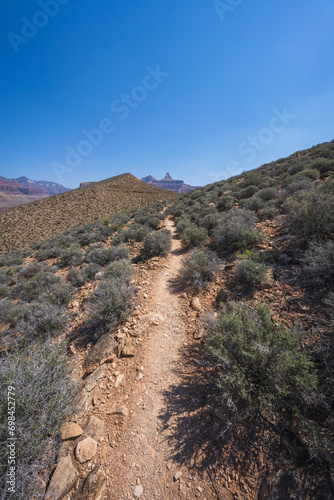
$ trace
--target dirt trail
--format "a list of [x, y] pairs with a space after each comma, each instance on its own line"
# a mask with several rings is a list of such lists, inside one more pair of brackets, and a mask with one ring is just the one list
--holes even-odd
[[[140, 498], [144, 500], [163, 499], [189, 499], [200, 498], [209, 500], [217, 498], [211, 484], [200, 454], [205, 452], [201, 446], [200, 431], [194, 424], [198, 417], [194, 414], [199, 410], [197, 388], [192, 382], [196, 375], [194, 366], [187, 366], [187, 351], [193, 339], [189, 335], [189, 320], [183, 311], [182, 299], [173, 289], [173, 283], [181, 264], [182, 255], [180, 242], [176, 234], [175, 224], [171, 220], [167, 220], [166, 225], [173, 233], [172, 252], [166, 260], [164, 267], [156, 272], [145, 303], [148, 313], [145, 320], [147, 328], [143, 337], [142, 345], [134, 359], [132, 376], [125, 374], [127, 387], [126, 395], [129, 415], [119, 430], [116, 444], [106, 462], [106, 471], [109, 483], [102, 499], [114, 500], [133, 499], [135, 490], [139, 493], [143, 490]], [[181, 478], [176, 480], [174, 475], [179, 472], [183, 473]]]

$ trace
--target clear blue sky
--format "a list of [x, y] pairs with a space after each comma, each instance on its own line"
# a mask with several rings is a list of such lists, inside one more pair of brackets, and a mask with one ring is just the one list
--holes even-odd
[[[73, 188], [83, 181], [99, 180], [128, 171], [140, 178], [150, 174], [160, 179], [168, 171], [174, 177], [195, 185], [204, 185], [333, 138], [334, 82], [334, 0], [294, 0], [251, 0], [196, 0], [148, 0], [100, 1], [74, 0], [14, 0], [1, 6], [0, 28], [1, 32], [1, 148], [0, 175], [8, 177], [26, 176], [33, 179], [52, 180]], [[95, 128], [100, 133], [88, 134]]]

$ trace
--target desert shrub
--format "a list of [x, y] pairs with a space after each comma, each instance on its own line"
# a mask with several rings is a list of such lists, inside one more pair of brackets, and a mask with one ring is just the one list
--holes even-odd
[[179, 280], [182, 285], [183, 286], [191, 288], [195, 290], [200, 290], [206, 287], [209, 282], [213, 282], [215, 280], [216, 276], [220, 269], [220, 261], [215, 253], [207, 249], [201, 250], [193, 250], [188, 258], [184, 258], [182, 261], [182, 266], [179, 275]]
[[253, 247], [261, 242], [263, 238], [261, 233], [254, 228], [254, 224], [256, 220], [256, 215], [252, 212], [244, 210], [238, 210], [223, 215], [220, 223], [214, 233], [214, 244], [218, 252], [240, 250], [244, 250]]
[[236, 412], [252, 410], [257, 412], [281, 409], [289, 409], [302, 404], [302, 398], [305, 393], [315, 390], [316, 382], [316, 376], [312, 368], [312, 364], [305, 351], [301, 350], [297, 328], [293, 327], [289, 330], [276, 325], [271, 318], [271, 312], [267, 306], [260, 304], [254, 310], [243, 302], [232, 302], [222, 306], [217, 319], [208, 320], [207, 325], [209, 334], [208, 343], [209, 352], [220, 364], [220, 372], [218, 382], [223, 402]]
[[259, 218], [262, 220], [266, 220], [274, 218], [278, 213], [278, 211], [276, 207], [272, 205], [267, 205], [269, 206], [266, 206], [261, 210], [259, 214]]
[[7, 287], [4, 285], [0, 285], [0, 298], [2, 298], [6, 296], [8, 292]]
[[89, 300], [90, 306], [90, 314], [89, 323], [97, 324], [100, 328], [109, 328], [120, 322], [124, 322], [133, 310], [133, 298], [136, 290], [127, 277], [116, 277], [120, 272], [123, 261], [118, 261], [109, 266], [105, 277], [101, 281], [92, 295]]
[[185, 228], [181, 235], [182, 246], [186, 249], [197, 247], [202, 245], [206, 242], [207, 238], [207, 232], [205, 228], [201, 227], [201, 228], [194, 226], [190, 226]]
[[0, 324], [8, 324], [12, 327], [16, 326], [22, 319], [26, 308], [25, 305], [12, 303], [12, 301], [7, 299], [2, 299], [4, 300], [0, 300]]
[[315, 241], [311, 242], [310, 247], [306, 252], [304, 256], [303, 262], [305, 271], [311, 275], [322, 280], [327, 281], [333, 281], [334, 277], [334, 243], [333, 239], [328, 241], [322, 241], [324, 242]]
[[282, 196], [285, 197], [291, 196], [301, 191], [311, 191], [314, 187], [313, 183], [309, 180], [303, 180], [301, 181], [294, 181], [288, 184], [287, 184], [282, 193]]
[[[36, 488], [34, 483], [43, 472], [45, 483], [48, 479], [46, 471], [56, 458], [57, 443], [55, 437], [68, 412], [68, 408], [72, 401], [73, 389], [73, 382], [69, 379], [70, 368], [66, 359], [66, 346], [51, 344], [47, 342], [33, 345], [18, 350], [13, 354], [0, 359], [0, 439], [2, 443], [6, 443], [8, 438], [7, 413], [7, 403], [8, 387], [13, 387], [15, 395], [11, 394], [15, 401], [15, 421], [16, 453], [16, 491], [12, 496], [8, 492], [6, 481], [7, 466], [1, 467], [0, 480], [1, 498], [21, 499], [36, 498]], [[0, 461], [4, 466], [8, 461], [8, 450], [6, 446], [1, 446]]]
[[54, 245], [56, 246], [44, 246], [40, 247], [40, 248], [36, 254], [36, 259], [39, 261], [44, 261], [49, 259], [53, 259], [59, 257], [66, 249], [66, 247], [58, 245]]
[[204, 227], [209, 233], [219, 224], [220, 220], [220, 219], [219, 215], [213, 214], [208, 214], [203, 217], [198, 219], [197, 223], [199, 227]]
[[144, 239], [150, 231], [150, 230], [149, 226], [135, 223], [133, 223], [129, 228], [128, 230], [123, 233], [125, 238], [125, 241], [132, 240], [139, 242], [143, 241]]
[[305, 178], [311, 179], [313, 181], [319, 179], [320, 175], [319, 171], [315, 169], [313, 169], [309, 168], [311, 169], [304, 169], [301, 174]]
[[27, 255], [25, 251], [26, 250], [20, 249], [0, 256], [0, 267], [7, 266], [11, 266], [20, 265], [22, 264], [24, 259]]
[[238, 196], [239, 199], [243, 199], [252, 197], [258, 190], [258, 187], [254, 185], [249, 185], [245, 188], [240, 190]]
[[252, 259], [248, 259], [239, 263], [236, 268], [235, 277], [236, 282], [242, 285], [246, 289], [252, 290], [262, 283], [264, 281], [268, 268], [265, 264]]
[[314, 161], [313, 166], [313, 168], [317, 169], [322, 174], [334, 170], [334, 159], [321, 158], [321, 159]]
[[45, 269], [45, 265], [39, 262], [34, 262], [24, 267], [20, 272], [20, 276], [26, 278], [31, 278], [35, 276], [43, 270]]
[[42, 294], [39, 299], [48, 301], [52, 304], [59, 306], [67, 305], [71, 300], [73, 296], [74, 291], [73, 286], [69, 285], [65, 283], [58, 283], [50, 288], [50, 292], [46, 294]]
[[126, 224], [130, 221], [130, 216], [128, 213], [124, 212], [125, 213], [122, 213], [112, 216], [110, 220], [110, 224], [113, 228], [114, 230], [118, 230], [120, 229]]
[[109, 265], [104, 271], [102, 279], [105, 280], [117, 280], [130, 281], [134, 274], [134, 269], [130, 261], [126, 259], [122, 259], [114, 262]]
[[86, 275], [79, 270], [77, 269], [73, 269], [73, 268], [68, 271], [68, 272], [66, 276], [67, 281], [69, 281], [72, 285], [76, 287], [80, 287], [84, 285], [86, 281]]
[[143, 247], [141, 253], [142, 259], [146, 260], [155, 256], [167, 256], [171, 249], [171, 233], [168, 229], [163, 229], [155, 233], [148, 234], [145, 238], [143, 242]]
[[325, 236], [334, 232], [334, 199], [333, 194], [318, 192], [302, 193], [299, 197], [288, 199], [285, 206], [287, 213], [283, 226], [286, 231], [290, 234], [298, 237], [302, 239], [307, 239], [314, 236]]
[[177, 229], [179, 233], [182, 233], [186, 228], [191, 226], [191, 222], [189, 218], [186, 216], [180, 219], [177, 224]]
[[119, 246], [115, 246], [104, 248], [100, 246], [93, 246], [88, 249], [85, 260], [89, 263], [94, 263], [99, 265], [104, 266], [113, 261], [128, 257], [128, 250], [124, 247]]
[[79, 245], [75, 244], [68, 248], [61, 256], [60, 261], [60, 265], [63, 267], [69, 267], [78, 266], [82, 263], [83, 253]]
[[25, 308], [21, 321], [17, 324], [17, 328], [22, 331], [26, 339], [43, 339], [48, 338], [62, 331], [66, 323], [66, 319], [61, 308], [60, 307], [45, 301], [39, 301], [41, 302], [31, 304], [30, 307]]
[[36, 275], [32, 278], [28, 280], [25, 280], [17, 285], [13, 291], [13, 296], [21, 298], [22, 300], [31, 301], [37, 299], [41, 293], [46, 292], [50, 292], [52, 285], [60, 282], [60, 277], [55, 275], [51, 272], [46, 271], [42, 271]]
[[136, 215], [134, 219], [136, 223], [143, 225], [145, 225], [152, 229], [156, 229], [159, 226], [160, 222], [160, 218], [152, 215], [148, 213], [142, 213], [137, 215]]
[[270, 200], [271, 200], [277, 196], [277, 192], [276, 188], [270, 187], [266, 187], [257, 192], [257, 196], [261, 198], [262, 200], [266, 202]]
[[0, 284], [3, 284], [7, 282], [8, 276], [6, 270], [2, 269], [0, 271]]
[[264, 207], [265, 202], [256, 194], [250, 198], [246, 199], [240, 201], [239, 206], [256, 212]]
[[94, 279], [97, 273], [101, 270], [101, 266], [99, 264], [95, 263], [91, 263], [83, 266], [81, 270], [82, 274], [84, 277], [85, 281], [90, 281]]

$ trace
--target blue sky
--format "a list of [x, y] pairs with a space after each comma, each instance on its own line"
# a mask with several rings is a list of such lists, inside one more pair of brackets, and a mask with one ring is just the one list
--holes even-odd
[[332, 0], [313, 1], [207, 0], [164, 1], [160, 0], [89, 1], [85, 0], [46, 0], [32, 1], [15, 0], [1, 7], [0, 27], [1, 37], [1, 148], [0, 175], [8, 177], [26, 176], [33, 179], [54, 180], [74, 189], [83, 181], [99, 180], [128, 171], [140, 178], [150, 174], [160, 179], [168, 170], [173, 177], [197, 186], [222, 179], [333, 138], [334, 82], [334, 4]]

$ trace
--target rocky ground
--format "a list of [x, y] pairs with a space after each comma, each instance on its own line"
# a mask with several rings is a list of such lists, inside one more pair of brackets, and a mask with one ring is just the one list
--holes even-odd
[[[177, 275], [184, 254], [172, 220], [167, 219], [165, 223], [173, 232], [173, 252], [166, 258], [155, 258], [146, 263], [138, 263], [136, 280], [139, 290], [135, 312], [124, 327], [119, 328], [116, 341], [108, 334], [93, 346], [76, 334], [80, 331], [80, 310], [89, 291], [81, 291], [72, 307], [75, 312], [70, 334], [72, 352], [77, 365], [76, 376], [83, 379], [75, 414], [62, 431], [63, 441], [57, 467], [48, 489], [47, 500], [55, 500], [61, 491], [73, 500], [172, 499], [266, 499], [270, 498], [331, 499], [334, 495], [329, 476], [316, 462], [309, 459], [302, 437], [271, 419], [261, 418], [240, 422], [232, 432], [226, 432], [227, 416], [219, 401], [213, 378], [216, 368], [203, 357], [203, 338], [202, 319], [209, 311], [214, 312], [219, 301], [238, 294], [230, 277], [236, 262], [227, 262], [218, 280], [206, 291], [194, 297], [177, 288]], [[290, 267], [279, 266], [253, 298], [269, 302], [282, 321], [291, 324], [297, 307], [301, 318], [315, 328], [315, 315], [310, 315], [306, 301], [293, 300], [286, 302], [286, 297], [294, 299], [304, 293], [300, 287], [297, 294], [293, 263]], [[272, 245], [276, 236], [274, 225], [261, 223], [267, 235], [266, 249], [279, 252], [284, 250], [279, 241]], [[136, 243], [131, 250], [136, 255]]]

